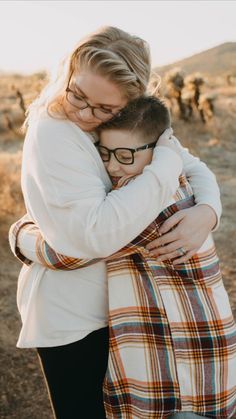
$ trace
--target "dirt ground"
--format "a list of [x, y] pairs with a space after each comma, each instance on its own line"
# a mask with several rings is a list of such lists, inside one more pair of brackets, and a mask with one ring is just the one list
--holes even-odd
[[[15, 301], [17, 278], [20, 268], [20, 264], [10, 253], [7, 240], [7, 234], [9, 226], [23, 211], [22, 206], [15, 200], [15, 209], [10, 202], [11, 208], [6, 208], [0, 218], [0, 271], [1, 285], [0, 308], [2, 321], [0, 330], [1, 354], [1, 384], [0, 417], [12, 419], [52, 419], [50, 406], [35, 350], [20, 350], [15, 347], [20, 328], [20, 321]], [[221, 262], [221, 267], [233, 310], [236, 318], [236, 268], [235, 264], [236, 256], [236, 232], [235, 228], [236, 222], [235, 204], [236, 174], [235, 166], [236, 158], [236, 127], [234, 123], [236, 112], [236, 89], [218, 91], [218, 97], [215, 104], [215, 117], [204, 126], [196, 112], [191, 121], [187, 122], [174, 118], [173, 124], [176, 136], [180, 138], [184, 144], [190, 148], [192, 152], [206, 162], [216, 175], [220, 186], [223, 206], [223, 214], [220, 228], [214, 235]], [[0, 156], [4, 157], [8, 172], [6, 178], [8, 178], [10, 172], [19, 177], [19, 168], [14, 161], [14, 157], [22, 148], [23, 139], [15, 133], [3, 130], [0, 134]], [[4, 188], [3, 181], [0, 181], [0, 188]], [[6, 194], [12, 193], [6, 189]], [[7, 204], [5, 199], [2, 205]]]

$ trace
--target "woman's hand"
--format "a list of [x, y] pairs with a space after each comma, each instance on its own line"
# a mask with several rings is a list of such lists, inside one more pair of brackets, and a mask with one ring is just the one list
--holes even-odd
[[161, 135], [158, 139], [155, 149], [158, 149], [159, 146], [162, 146], [167, 147], [171, 149], [177, 153], [180, 157], [180, 150], [175, 138], [173, 135], [173, 129], [171, 128], [167, 128]]
[[210, 206], [203, 204], [179, 211], [173, 215], [167, 220], [164, 222], [160, 229], [161, 236], [148, 244], [145, 248], [150, 251], [149, 255], [156, 257], [158, 261], [163, 261], [169, 259], [175, 259], [172, 264], [184, 263], [194, 255], [205, 241], [208, 235], [214, 227], [216, 225], [217, 219], [215, 212]]

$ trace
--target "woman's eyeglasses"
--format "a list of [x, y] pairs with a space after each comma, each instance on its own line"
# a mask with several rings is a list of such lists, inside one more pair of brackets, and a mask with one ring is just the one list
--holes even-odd
[[76, 108], [80, 110], [83, 110], [87, 108], [90, 108], [93, 116], [98, 119], [105, 122], [113, 116], [115, 116], [115, 114], [109, 110], [102, 107], [96, 107], [92, 106], [82, 97], [73, 91], [69, 86], [72, 74], [69, 79], [67, 88], [66, 89], [66, 98], [69, 103]]
[[95, 147], [96, 146], [103, 161], [104, 162], [109, 162], [112, 153], [115, 157], [118, 162], [125, 165], [130, 165], [134, 163], [134, 155], [137, 151], [144, 150], [152, 148], [154, 148], [157, 142], [157, 139], [156, 141], [149, 144], [144, 145], [137, 148], [122, 148], [108, 149], [107, 147], [101, 146], [99, 145], [99, 141], [95, 143]]
[[116, 114], [104, 108], [91, 106], [84, 98], [78, 95], [72, 90], [68, 87], [67, 86], [66, 93], [67, 93], [66, 98], [69, 103], [73, 106], [80, 110], [87, 109], [85, 108], [90, 108], [93, 116], [98, 119], [102, 121], [105, 121], [109, 119]]

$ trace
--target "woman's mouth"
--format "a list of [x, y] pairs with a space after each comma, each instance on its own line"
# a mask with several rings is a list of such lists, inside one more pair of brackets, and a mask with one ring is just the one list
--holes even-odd
[[78, 125], [82, 130], [87, 131], [92, 131], [97, 128], [98, 124], [94, 122], [87, 122], [83, 121], [78, 118], [76, 118], [76, 125]]
[[79, 113], [74, 113], [73, 115], [73, 119], [79, 124], [86, 126], [93, 126], [95, 127], [97, 126], [102, 122], [94, 120], [88, 121], [83, 120], [78, 114]]
[[92, 122], [88, 121], [84, 121], [77, 117], [76, 118], [79, 124], [80, 123], [82, 124], [80, 125], [93, 126], [97, 126], [98, 124], [97, 122], [91, 121]]

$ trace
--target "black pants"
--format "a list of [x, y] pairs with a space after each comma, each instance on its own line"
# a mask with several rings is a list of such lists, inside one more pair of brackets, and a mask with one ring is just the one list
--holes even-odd
[[37, 348], [46, 380], [55, 415], [57, 419], [106, 419], [103, 403], [102, 390], [102, 385], [107, 366], [108, 352], [108, 327], [98, 330], [91, 333], [83, 339], [74, 343], [57, 347], [43, 348]]

